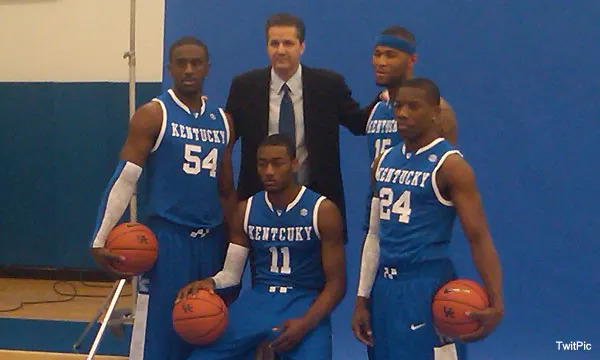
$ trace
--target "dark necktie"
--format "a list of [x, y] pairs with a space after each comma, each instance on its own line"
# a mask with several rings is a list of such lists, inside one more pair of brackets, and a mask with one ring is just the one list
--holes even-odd
[[290, 90], [288, 86], [284, 83], [281, 89], [281, 91], [283, 94], [280, 106], [279, 113], [279, 132], [280, 134], [289, 136], [294, 144], [294, 146], [296, 142], [295, 135], [295, 124], [293, 104], [290, 95]]

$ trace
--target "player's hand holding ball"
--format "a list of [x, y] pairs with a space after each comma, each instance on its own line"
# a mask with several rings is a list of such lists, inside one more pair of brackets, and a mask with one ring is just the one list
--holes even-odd
[[209, 291], [210, 293], [214, 293], [214, 286], [215, 288], [214, 281], [210, 278], [206, 278], [204, 279], [192, 282], [183, 287], [178, 293], [176, 300], [176, 303], [190, 295], [197, 293], [199, 290], [203, 289]]
[[310, 329], [308, 322], [304, 318], [300, 317], [298, 318], [288, 319], [275, 329], [273, 330], [281, 332], [268, 346], [277, 352], [282, 352], [290, 350], [300, 342], [304, 336]]
[[442, 335], [465, 342], [473, 342], [484, 338], [493, 331], [503, 316], [503, 304], [501, 296], [490, 302], [485, 290], [475, 281], [468, 279], [457, 279], [445, 283], [436, 293], [432, 302], [432, 310], [434, 322], [437, 330]]
[[373, 346], [373, 341], [371, 329], [370, 324], [370, 315], [366, 305], [367, 299], [360, 296], [356, 298], [351, 321], [352, 330], [354, 334], [357, 339], [366, 345]]
[[121, 255], [111, 252], [110, 250], [103, 247], [95, 247], [90, 249], [92, 257], [101, 269], [110, 274], [116, 276], [121, 276], [121, 274], [112, 268], [111, 264], [125, 261], [125, 257]]
[[502, 307], [495, 306], [491, 306], [481, 311], [475, 311], [467, 313], [467, 316], [479, 322], [480, 326], [479, 329], [469, 334], [464, 335], [459, 337], [460, 340], [466, 342], [471, 342], [479, 340], [484, 338], [491, 333], [501, 320], [504, 311]]
[[111, 230], [107, 237], [103, 248], [92, 248], [92, 254], [97, 262], [107, 270], [114, 274], [129, 276], [136, 276], [151, 269], [157, 259], [158, 251], [158, 243], [155, 234], [146, 226], [140, 223], [134, 222], [126, 222], [118, 225]]

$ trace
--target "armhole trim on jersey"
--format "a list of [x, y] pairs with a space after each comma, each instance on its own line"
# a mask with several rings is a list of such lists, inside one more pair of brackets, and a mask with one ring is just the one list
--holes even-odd
[[379, 161], [376, 165], [375, 170], [375, 175], [374, 173], [375, 179], [375, 183], [378, 179], [378, 175], [379, 168], [384, 159], [388, 154], [394, 147], [394, 146], [385, 151], [381, 156], [379, 159]]
[[244, 227], [244, 231], [248, 236], [248, 224], [251, 206], [253, 198], [254, 197], [249, 197], [251, 198], [248, 198], [245, 211], [243, 227]]
[[322, 201], [326, 199], [326, 197], [322, 196], [320, 196], [317, 200], [314, 207], [313, 212], [313, 228], [316, 234], [319, 239], [321, 238], [320, 233], [318, 226], [318, 214], [320, 206], [322, 202]]
[[453, 206], [453, 202], [446, 199], [442, 196], [437, 184], [436, 174], [443, 164], [449, 155], [456, 154], [462, 157], [462, 155], [459, 150], [450, 150], [443, 154], [441, 158], [435, 167], [432, 173], [432, 177], [431, 181], [432, 187], [438, 201], [444, 205], [449, 206]]
[[222, 108], [218, 108], [219, 111], [223, 119], [225, 128], [226, 130], [227, 137], [226, 140], [227, 141], [226, 146], [228, 146], [230, 142], [230, 136], [231, 138], [229, 123], [226, 115]]
[[377, 102], [371, 111], [371, 112], [367, 121], [367, 125], [368, 127], [368, 122], [371, 121], [376, 111], [381, 104], [383, 102], [380, 100], [381, 101]]
[[151, 150], [152, 153], [156, 151], [159, 147], [163, 139], [166, 130], [167, 118], [167, 111], [164, 103], [159, 99], [156, 98], [151, 101], [154, 101], [160, 104], [162, 111], [163, 116], [162, 117], [161, 128], [155, 143], [152, 149]]

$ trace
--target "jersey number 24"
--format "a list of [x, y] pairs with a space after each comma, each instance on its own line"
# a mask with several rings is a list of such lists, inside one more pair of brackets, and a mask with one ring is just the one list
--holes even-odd
[[410, 217], [412, 211], [410, 207], [410, 196], [411, 194], [409, 190], [405, 190], [395, 202], [394, 199], [394, 193], [392, 189], [388, 187], [381, 188], [379, 193], [380, 201], [380, 219], [385, 220], [391, 220], [392, 213], [398, 215], [398, 221], [404, 223], [409, 223]]

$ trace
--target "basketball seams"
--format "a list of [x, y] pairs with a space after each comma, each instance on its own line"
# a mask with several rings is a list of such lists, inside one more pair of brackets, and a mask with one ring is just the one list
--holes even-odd
[[451, 299], [436, 299], [435, 301], [434, 299], [434, 304], [437, 302], [448, 302], [455, 303], [467, 306], [472, 307], [480, 311], [485, 310], [485, 308], [481, 308], [472, 304], [466, 302], [461, 300]]
[[474, 319], [470, 321], [451, 321], [442, 319], [438, 319], [437, 321], [451, 326], [454, 325], [464, 325], [473, 324], [477, 324], [477, 323]]
[[[216, 331], [221, 329], [222, 324], [226, 321], [226, 316], [222, 316], [220, 320], [217, 324], [217, 325], [212, 328], [201, 334], [195, 334], [192, 338], [197, 339], [201, 340], [205, 337]], [[189, 318], [184, 320], [192, 320], [197, 319], [199, 318]], [[182, 320], [183, 320], [185, 319], [181, 319]]]
[[157, 250], [155, 249], [145, 248], [147, 249], [141, 248], [112, 248], [109, 250], [114, 251], [121, 251], [121, 250], [126, 251], [130, 251], [147, 252], [152, 252], [157, 253]]
[[214, 327], [206, 332], [207, 333], [202, 334], [202, 337], [204, 337], [218, 330], [221, 330], [222, 325], [224, 325], [223, 323], [227, 321], [227, 317], [226, 316], [222, 316], [218, 324]]
[[[180, 310], [179, 306], [174, 307], [173, 315], [173, 325], [177, 333], [186, 341], [198, 345], [203, 345], [211, 342], [223, 332], [227, 321], [227, 309], [224, 303], [218, 295], [209, 293], [203, 294], [201, 298], [185, 298], [190, 305], [195, 305], [194, 310], [190, 313], [185, 313]], [[201, 314], [207, 310], [211, 310], [210, 314]], [[197, 333], [202, 330], [206, 330], [203, 333]], [[212, 305], [213, 309], [206, 309]], [[190, 315], [185, 317], [180, 317], [184, 315]]]
[[474, 287], [470, 281], [468, 281], [460, 279], [459, 282], [461, 284], [475, 292], [481, 299], [484, 304], [489, 304], [489, 300], [486, 295], [484, 291], [482, 294], [482, 290], [479, 285], [475, 286]]
[[472, 304], [468, 303], [464, 301], [451, 299], [438, 299], [434, 301], [434, 305], [436, 303], [442, 303], [446, 302], [450, 303], [454, 303], [466, 306], [471, 307], [480, 311], [486, 310], [484, 309], [486, 308], [481, 308]]
[[[227, 314], [226, 308], [223, 302], [221, 300], [217, 303], [210, 301], [212, 299], [202, 298], [192, 298], [188, 299], [185, 299], [189, 301], [200, 302], [204, 302], [209, 304], [213, 306], [219, 310], [220, 312], [215, 314], [211, 314], [206, 316], [186, 317], [181, 319], [177, 319], [176, 321], [186, 319], [191, 319], [198, 318], [215, 316], [221, 313]], [[203, 306], [201, 303], [199, 306]], [[214, 295], [217, 296], [219, 295]]]
[[[135, 233], [144, 232], [142, 233], [148, 234], [148, 228], [144, 226], [138, 226], [142, 224], [136, 224], [136, 225], [128, 227], [129, 228], [125, 229], [113, 238], [111, 238], [109, 233], [105, 247], [109, 247], [109, 245], [124, 235]], [[151, 234], [155, 237], [153, 233]]]
[[[464, 313], [471, 311], [482, 311], [488, 306], [489, 302], [484, 290], [477, 282], [469, 279], [459, 278], [446, 283], [437, 290], [432, 302], [431, 309], [435, 326], [440, 331], [452, 337], [474, 331], [480, 326], [477, 320], [469, 317]], [[459, 315], [455, 318], [446, 318], [444, 315], [444, 307], [454, 307], [453, 311]], [[464, 291], [444, 293], [444, 290], [456, 288]]]
[[[125, 222], [118, 225], [112, 229], [108, 236], [104, 247], [116, 254], [126, 256], [126, 261], [122, 263], [112, 263], [111, 266], [116, 271], [125, 273], [138, 274], [148, 270], [154, 263], [158, 255], [158, 242], [154, 233], [148, 227], [143, 224], [134, 222]], [[141, 243], [137, 240], [140, 235], [144, 235], [148, 240], [147, 244]]]
[[190, 317], [184, 317], [178, 318], [174, 320], [175, 323], [184, 322], [191, 320], [201, 319], [214, 318], [212, 317], [222, 316], [223, 312], [219, 311], [214, 313], [208, 314], [190, 314]]

